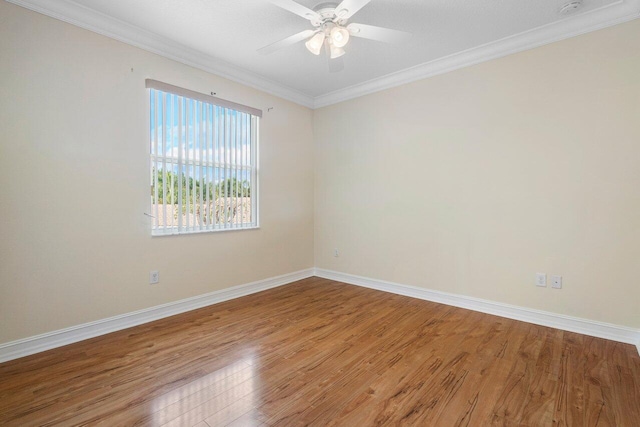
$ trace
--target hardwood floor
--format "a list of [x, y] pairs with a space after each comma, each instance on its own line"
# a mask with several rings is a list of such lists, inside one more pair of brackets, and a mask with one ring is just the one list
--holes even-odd
[[357, 426], [380, 425], [452, 426], [516, 425], [533, 426], [640, 426], [640, 357], [632, 346], [316, 278], [310, 279], [21, 359], [0, 364], [0, 425], [13, 426], [89, 425], [222, 426], [282, 425]]

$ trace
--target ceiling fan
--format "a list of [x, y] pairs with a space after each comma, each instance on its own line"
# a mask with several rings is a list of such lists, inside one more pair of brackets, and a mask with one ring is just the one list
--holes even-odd
[[[369, 25], [353, 23], [348, 23], [349, 19], [372, 0], [343, 0], [340, 4], [334, 3], [320, 3], [314, 9], [310, 9], [292, 0], [268, 0], [273, 4], [302, 17], [309, 20], [314, 29], [305, 30], [257, 50], [263, 54], [269, 54], [283, 48], [305, 40], [305, 45], [312, 54], [319, 55], [324, 45], [330, 59], [341, 58], [345, 53], [344, 48], [348, 43], [351, 36], [392, 43], [405, 41], [411, 37], [411, 33]], [[330, 71], [338, 71], [343, 67], [341, 61], [330, 61]]]

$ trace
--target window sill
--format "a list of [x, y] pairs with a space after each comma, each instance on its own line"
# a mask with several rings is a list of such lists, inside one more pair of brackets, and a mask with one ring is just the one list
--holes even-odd
[[255, 230], [260, 229], [260, 226], [246, 226], [248, 227], [236, 228], [221, 228], [211, 229], [195, 230], [184, 232], [179, 232], [173, 229], [169, 230], [152, 230], [151, 236], [154, 237], [181, 236], [185, 236], [197, 234], [202, 234], [224, 232], [235, 232], [249, 230]]

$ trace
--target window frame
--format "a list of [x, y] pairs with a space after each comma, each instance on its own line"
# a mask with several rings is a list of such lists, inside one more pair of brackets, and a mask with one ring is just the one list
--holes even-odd
[[[146, 105], [147, 117], [146, 124], [148, 147], [147, 155], [151, 194], [149, 198], [149, 214], [144, 213], [151, 219], [151, 236], [156, 237], [186, 235], [231, 231], [254, 230], [260, 228], [259, 177], [259, 143], [261, 110], [239, 104], [209, 95], [150, 79], [146, 79]], [[154, 166], [169, 158], [154, 151], [154, 142], [152, 115], [157, 112], [152, 110], [151, 98], [154, 90], [178, 97], [177, 103], [181, 103], [184, 98], [186, 102], [201, 102], [216, 108], [221, 108], [225, 113], [230, 110], [234, 112], [248, 115], [248, 125], [250, 130], [249, 149], [250, 165], [243, 167], [232, 162], [216, 161], [216, 154], [219, 147], [216, 143], [217, 135], [212, 132], [211, 158], [197, 161], [171, 158], [171, 171], [176, 165], [179, 169], [184, 168], [212, 168], [213, 197], [214, 207], [216, 202], [215, 194], [218, 183], [215, 179], [217, 169], [234, 164], [233, 171], [244, 170], [248, 171], [251, 180], [250, 184], [251, 222], [237, 223], [225, 222], [222, 226], [213, 221], [209, 226], [197, 225], [191, 225], [187, 227], [183, 224], [168, 225], [165, 218], [164, 226], [159, 224], [159, 217], [154, 207], [159, 208], [170, 205], [154, 203], [157, 192], [153, 193], [155, 180], [159, 174], [154, 171]], [[189, 136], [183, 135], [184, 140], [179, 142], [180, 154], [184, 143], [188, 144]], [[179, 199], [177, 206], [184, 207], [183, 201]], [[199, 199], [197, 205], [203, 206], [205, 202]], [[185, 206], [194, 206], [189, 199]], [[185, 115], [185, 127], [188, 128]], [[214, 109], [213, 117], [217, 117]], [[225, 177], [225, 181], [233, 177]], [[156, 99], [163, 99], [162, 95]], [[234, 149], [229, 145], [229, 150]], [[224, 144], [226, 139], [222, 137]]]

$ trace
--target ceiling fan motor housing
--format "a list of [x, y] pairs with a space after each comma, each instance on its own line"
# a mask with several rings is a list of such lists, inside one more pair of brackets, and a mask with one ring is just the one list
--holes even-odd
[[337, 3], [329, 2], [325, 2], [317, 5], [313, 10], [322, 18], [322, 22], [313, 22], [314, 25], [318, 27], [323, 27], [327, 24], [340, 25], [347, 20], [342, 20], [338, 14], [343, 14], [342, 10], [347, 10], [343, 9], [340, 11], [336, 11]]

